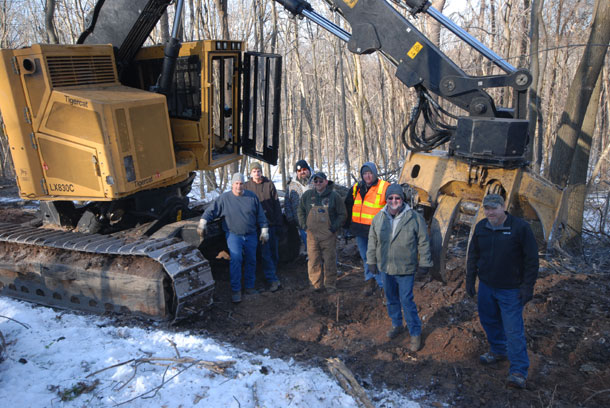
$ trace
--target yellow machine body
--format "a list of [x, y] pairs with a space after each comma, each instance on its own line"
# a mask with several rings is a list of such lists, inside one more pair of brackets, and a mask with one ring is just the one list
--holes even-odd
[[[237, 68], [241, 60], [242, 43], [206, 40], [182, 45], [180, 56], [190, 56], [200, 61], [200, 90], [195, 93], [201, 110], [198, 120], [170, 118], [166, 97], [160, 94], [122, 85], [119, 81], [112, 47], [108, 45], [37, 45], [17, 50], [0, 50], [0, 108], [16, 172], [16, 177], [22, 198], [44, 200], [112, 201], [140, 191], [172, 185], [186, 179], [191, 171], [198, 169], [209, 170], [240, 160], [235, 129], [239, 129]], [[163, 58], [162, 46], [141, 49], [137, 59], [143, 61]], [[223, 72], [218, 71], [218, 60], [231, 62], [222, 64]]]
[[523, 167], [509, 169], [491, 166], [470, 164], [440, 152], [438, 153], [414, 153], [408, 155], [402, 170], [399, 182], [408, 184], [416, 190], [419, 204], [434, 209], [430, 226], [430, 234], [434, 265], [433, 273], [440, 279], [446, 280], [446, 254], [454, 225], [458, 222], [472, 226], [485, 217], [481, 203], [485, 195], [495, 193], [505, 197], [508, 211], [525, 219], [530, 223], [540, 244], [547, 245], [558, 235], [567, 223], [567, 216], [570, 209], [570, 196], [572, 192], [571, 188], [562, 189]]

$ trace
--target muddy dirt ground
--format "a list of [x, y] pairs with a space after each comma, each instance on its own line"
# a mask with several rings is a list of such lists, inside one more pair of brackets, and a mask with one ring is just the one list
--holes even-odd
[[[214, 304], [203, 318], [182, 323], [174, 328], [210, 336], [254, 352], [268, 351], [272, 355], [326, 368], [325, 358], [339, 357], [354, 373], [364, 388], [391, 388], [406, 393], [417, 391], [412, 397], [424, 406], [442, 406], [442, 402], [453, 406], [476, 407], [606, 407], [610, 406], [610, 333], [609, 264], [589, 264], [577, 259], [546, 257], [540, 261], [542, 268], [533, 299], [525, 308], [526, 335], [531, 365], [527, 389], [519, 391], [505, 387], [508, 363], [495, 367], [485, 367], [478, 364], [478, 355], [487, 351], [485, 335], [478, 321], [476, 303], [464, 293], [463, 245], [458, 248], [448, 263], [449, 281], [443, 284], [426, 276], [417, 276], [414, 292], [423, 326], [423, 348], [414, 354], [408, 351], [409, 334], [405, 333], [391, 341], [385, 336], [391, 325], [380, 293], [367, 297], [363, 296], [363, 273], [354, 240], [345, 243], [342, 239], [339, 246], [340, 275], [337, 294], [317, 293], [310, 288], [307, 278], [305, 258], [301, 258], [280, 265], [278, 273], [283, 287], [277, 293], [264, 292], [264, 277], [257, 275], [259, 294], [246, 297], [240, 305], [231, 304], [227, 267], [220, 265], [214, 271], [217, 287]], [[34, 216], [13, 204], [0, 204], [0, 221], [23, 222]], [[117, 317], [117, 324], [126, 322]]]

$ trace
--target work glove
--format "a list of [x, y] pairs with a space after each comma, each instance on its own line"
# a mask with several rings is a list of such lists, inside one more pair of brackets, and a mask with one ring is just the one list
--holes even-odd
[[429, 273], [430, 267], [419, 267], [419, 273], [422, 275], [427, 275]]
[[475, 275], [469, 276], [471, 275], [467, 275], [466, 280], [466, 291], [468, 295], [473, 299], [476, 294], [476, 290], [475, 285], [476, 281], [476, 277]]
[[265, 228], [261, 228], [261, 233], [259, 239], [263, 245], [264, 244], [267, 243], [269, 239], [269, 231], [268, 227], [263, 227]]
[[198, 235], [203, 239], [205, 234], [206, 230], [207, 221], [205, 219], [201, 218], [198, 225], [197, 230]]
[[520, 288], [520, 295], [521, 305], [524, 306], [533, 298], [533, 286], [526, 285], [522, 285]]
[[368, 264], [368, 268], [370, 273], [374, 275], [376, 275], [380, 272], [379, 271], [376, 264]]

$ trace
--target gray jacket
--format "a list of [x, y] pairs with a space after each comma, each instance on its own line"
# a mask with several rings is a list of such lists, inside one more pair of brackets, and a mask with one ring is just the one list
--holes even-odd
[[422, 267], [429, 267], [433, 266], [427, 231], [427, 226], [422, 216], [406, 206], [397, 217], [397, 225], [393, 229], [392, 222], [393, 217], [389, 214], [387, 204], [373, 219], [369, 232], [367, 258], [367, 264], [376, 264], [379, 270], [390, 275], [413, 275], [417, 270], [418, 264]]
[[200, 217], [208, 222], [210, 222], [216, 218], [224, 217], [222, 224], [224, 232], [230, 232], [237, 235], [242, 235], [253, 234], [257, 232], [257, 227], [263, 228], [269, 226], [268, 222], [265, 216], [263, 208], [259, 200], [255, 194], [249, 190], [245, 190], [241, 196], [235, 196], [232, 191], [223, 192], [206, 210]]
[[298, 180], [296, 175], [288, 184], [286, 194], [284, 201], [284, 213], [288, 222], [298, 222], [297, 212], [301, 196], [307, 191], [311, 189], [311, 185], [308, 179], [305, 185]]

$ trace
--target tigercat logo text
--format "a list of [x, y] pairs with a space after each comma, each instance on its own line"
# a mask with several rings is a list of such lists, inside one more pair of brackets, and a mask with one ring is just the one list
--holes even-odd
[[142, 180], [136, 181], [135, 182], [136, 186], [140, 187], [148, 184], [152, 182], [153, 181], [153, 177], [151, 176], [147, 178]]
[[65, 101], [73, 106], [78, 106], [86, 108], [88, 107], [88, 101], [84, 101], [73, 98], [70, 97], [66, 95], [65, 97]]
[[57, 192], [74, 192], [74, 185], [72, 184], [54, 183], [56, 184], [50, 184], [49, 187], [50, 191]]

